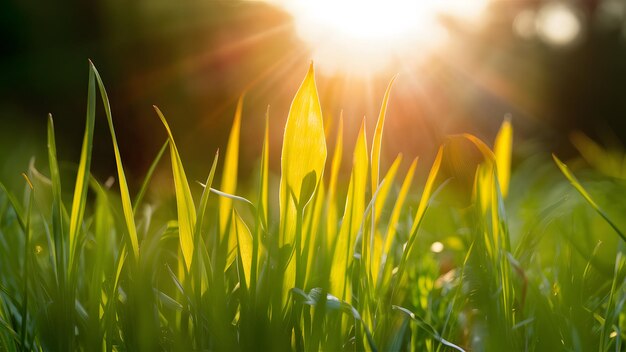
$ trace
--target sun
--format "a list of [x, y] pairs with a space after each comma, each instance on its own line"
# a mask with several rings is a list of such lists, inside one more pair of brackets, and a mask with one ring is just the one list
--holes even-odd
[[440, 22], [441, 15], [449, 15], [473, 21], [482, 11], [488, 0], [318, 0], [285, 0], [279, 4], [291, 14], [298, 34], [311, 48], [313, 58], [321, 68], [330, 71], [342, 71], [350, 73], [371, 72], [384, 68], [394, 63], [397, 59], [420, 56], [430, 52], [447, 38], [447, 32]]

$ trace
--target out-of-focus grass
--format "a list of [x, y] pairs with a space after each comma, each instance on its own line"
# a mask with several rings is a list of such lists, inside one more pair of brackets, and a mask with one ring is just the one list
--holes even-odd
[[[334, 149], [329, 154], [312, 66], [295, 96], [284, 132], [279, 190], [271, 186], [268, 122], [262, 145], [257, 189], [243, 190], [237, 188], [240, 129], [246, 127], [240, 100], [222, 165], [216, 152], [205, 182], [192, 182], [185, 176], [185, 166], [163, 112], [155, 108], [168, 137], [138, 191], [129, 190], [116, 140], [108, 98], [98, 71], [90, 64], [86, 128], [76, 177], [59, 168], [52, 116], [48, 125], [48, 164], [26, 169], [24, 188], [0, 189], [0, 350], [101, 350], [105, 351], [204, 350], [533, 350], [622, 350], [626, 336], [626, 276], [623, 234], [626, 190], [620, 157], [579, 136], [575, 144], [599, 171], [579, 170], [581, 182], [558, 158], [540, 155], [521, 161], [511, 174], [512, 125], [505, 121], [492, 147], [472, 135], [453, 136], [441, 147], [425, 181], [414, 182], [418, 160], [413, 160], [406, 175], [399, 175], [400, 155], [388, 170], [381, 169], [380, 158], [389, 85], [371, 142], [362, 123], [351, 160], [342, 160], [343, 126], [340, 122]], [[118, 168], [117, 185], [103, 184], [89, 174], [97, 105], [103, 104]], [[177, 210], [174, 215], [143, 199], [155, 168], [169, 147]], [[450, 187], [457, 175], [443, 176], [439, 169], [444, 163], [463, 164], [473, 176], [468, 190]], [[455, 160], [466, 157], [450, 147], [458, 142], [482, 156], [477, 166]], [[352, 171], [347, 186], [338, 182], [341, 163], [351, 163]], [[217, 167], [223, 167], [222, 180], [213, 180]]]

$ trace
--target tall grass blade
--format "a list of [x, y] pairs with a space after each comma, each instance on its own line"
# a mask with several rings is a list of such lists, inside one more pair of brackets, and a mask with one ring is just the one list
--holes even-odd
[[54, 244], [54, 249], [52, 252], [55, 264], [54, 271], [60, 284], [64, 282], [65, 268], [64, 240], [63, 233], [63, 220], [62, 211], [63, 207], [60, 176], [57, 157], [56, 145], [52, 115], [48, 114], [47, 142], [48, 156], [52, 187], [52, 196], [53, 200], [52, 209], [52, 229]]
[[233, 230], [232, 236], [236, 238], [237, 244], [237, 250], [243, 269], [243, 279], [242, 281], [245, 287], [249, 287], [251, 280], [251, 276], [256, 274], [251, 272], [253, 256], [252, 257], [253, 243], [252, 235], [248, 227], [236, 210], [233, 209], [233, 220], [234, 226], [230, 226]]
[[371, 189], [375, 191], [378, 187], [380, 170], [380, 157], [381, 153], [383, 132], [390, 93], [394, 82], [397, 76], [394, 76], [389, 83], [384, 96], [376, 126], [373, 141], [371, 153]]
[[266, 113], [264, 137], [261, 155], [260, 177], [259, 184], [258, 208], [261, 221], [263, 228], [268, 229], [269, 219], [269, 107]]
[[93, 64], [90, 65], [91, 69], [94, 73], [96, 78], [104, 107], [107, 120], [112, 139], [112, 142], [115, 156], [122, 206], [126, 227], [128, 237], [127, 238], [131, 246], [133, 257], [136, 261], [139, 257], [139, 245], [136, 227], [134, 217], [134, 213], [127, 182], [114, 129], [110, 105], [107, 93], [100, 76], [97, 70]]
[[612, 228], [619, 235], [623, 241], [626, 241], [626, 236], [608, 216], [598, 205], [591, 196], [586, 190], [580, 183], [575, 176], [569, 169], [557, 156], [553, 154], [553, 158], [556, 164], [565, 177], [569, 180], [572, 185], [587, 202]]
[[[224, 161], [224, 166], [221, 183], [221, 191], [227, 194], [235, 194], [237, 189], [238, 169], [238, 164], [240, 141], [240, 132], [243, 104], [243, 94], [238, 101], [235, 114], [228, 141]], [[228, 256], [226, 262], [226, 268], [230, 265], [235, 257], [235, 250], [237, 239], [232, 236], [228, 236], [228, 231], [233, 232], [228, 227], [232, 211], [232, 200], [226, 196], [219, 199], [219, 220], [220, 246], [224, 240], [228, 241]]]
[[24, 233], [25, 238], [24, 243], [23, 272], [22, 270], [23, 280], [23, 286], [21, 310], [20, 344], [25, 351], [29, 348], [26, 342], [27, 337], [27, 333], [26, 329], [28, 324], [28, 313], [29, 295], [30, 295], [28, 283], [30, 276], [30, 264], [31, 258], [30, 254], [31, 230], [31, 221], [32, 205], [34, 198], [34, 191], [33, 184], [25, 173], [22, 174], [29, 188], [29, 198], [26, 216], [26, 227]]
[[284, 134], [281, 158], [280, 203], [280, 246], [294, 243], [297, 212], [309, 202], [323, 174], [327, 151], [323, 123], [323, 118], [315, 81], [313, 64], [312, 63], [307, 74], [292, 102], [286, 123]]
[[377, 223], [381, 215], [388, 196], [395, 183], [394, 183], [396, 175], [403, 158], [403, 154], [398, 154], [398, 155], [392, 164], [387, 172], [384, 177], [385, 182], [380, 188], [374, 207], [375, 223]]
[[[417, 164], [418, 159], [416, 157], [411, 164], [402, 184], [388, 222], [387, 230], [381, 254], [386, 258], [390, 257], [392, 245], [395, 241], [401, 213], [413, 179]], [[372, 267], [378, 268], [380, 263], [385, 263], [385, 267], [389, 267], [387, 261], [379, 257], [379, 261]], [[379, 275], [373, 275], [374, 285], [376, 285], [378, 277], [385, 273], [385, 268]]]
[[511, 169], [511, 159], [513, 139], [513, 130], [510, 118], [505, 118], [496, 137], [494, 145], [494, 153], [496, 158], [498, 182], [499, 183], [502, 196], [506, 198], [509, 188]]
[[342, 160], [343, 152], [343, 116], [340, 115], [335, 146], [331, 162], [331, 166], [328, 189], [326, 198], [327, 208], [326, 236], [327, 240], [326, 242], [329, 250], [334, 248], [338, 231], [338, 213], [336, 199], [337, 182]]
[[[361, 224], [365, 208], [365, 195], [367, 186], [368, 168], [368, 159], [365, 132], [365, 119], [363, 119], [355, 146], [353, 157], [353, 165], [343, 218], [337, 239], [334, 245], [334, 253], [331, 267], [330, 282], [331, 292], [343, 300], [351, 296], [349, 283], [350, 281], [347, 275], [353, 252], [353, 248], [355, 239]], [[364, 258], [366, 253], [361, 253]], [[365, 244], [369, 241], [364, 240]]]
[[133, 212], [136, 214], [138, 208], [141, 203], [142, 202], [156, 168], [166, 151], [169, 144], [169, 138], [164, 143], [153, 160], [146, 174], [138, 192], [133, 202]]
[[69, 273], [73, 273], [74, 260], [78, 236], [82, 225], [85, 209], [92, 154], [94, 125], [95, 121], [96, 93], [95, 80], [95, 71], [91, 62], [90, 63], [87, 106], [86, 124], [81, 151], [79, 165], [74, 189], [72, 205], [70, 217], [69, 236], [69, 256], [68, 265], [70, 269]]
[[204, 217], [206, 212], [209, 196], [211, 192], [211, 188], [216, 170], [219, 158], [219, 149], [215, 154], [213, 162], [205, 184], [203, 185], [204, 189], [201, 197], [199, 206], [197, 219], [195, 227], [196, 234], [194, 235], [199, 236], [202, 229], [204, 225]]
[[187, 270], [190, 270], [194, 251], [194, 235], [196, 220], [196, 210], [182, 162], [172, 134], [169, 126], [161, 111], [155, 106], [153, 107], [161, 120], [168, 134], [169, 140], [172, 168], [175, 190], [177, 207], [179, 231], [179, 239], [185, 265]]
[[413, 223], [412, 227], [409, 233], [411, 237], [410, 241], [415, 235], [420, 224], [426, 211], [426, 209], [430, 201], [432, 192], [433, 192], [433, 187], [439, 172], [443, 155], [443, 149], [444, 148], [440, 147], [434, 161], [428, 176], [418, 207]]

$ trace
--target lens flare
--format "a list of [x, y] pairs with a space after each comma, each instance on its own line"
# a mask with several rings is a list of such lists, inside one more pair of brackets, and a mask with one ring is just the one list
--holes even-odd
[[440, 20], [441, 16], [448, 16], [468, 21], [474, 21], [481, 15], [489, 0], [422, 0], [418, 1], [396, 0], [320, 0], [316, 1], [304, 0], [281, 1], [279, 4], [293, 16], [297, 33], [311, 48], [313, 58], [322, 69], [328, 71], [340, 71], [352, 73], [373, 71], [384, 68], [399, 59], [408, 58], [414, 59], [431, 52], [447, 38], [446, 31]]

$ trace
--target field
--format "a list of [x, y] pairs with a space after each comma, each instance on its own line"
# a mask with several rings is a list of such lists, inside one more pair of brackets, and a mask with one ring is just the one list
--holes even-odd
[[[69, 167], [57, 153], [52, 115], [48, 120], [48, 162], [39, 160], [24, 172], [23, 189], [0, 188], [0, 351], [151, 351], [250, 350], [493, 351], [620, 351], [626, 349], [626, 236], [626, 171], [623, 152], [607, 149], [581, 134], [571, 136], [582, 157], [564, 163], [555, 155], [514, 143], [512, 122], [504, 120], [498, 134], [487, 142], [468, 134], [449, 136], [429, 166], [414, 160], [381, 160], [387, 102], [393, 91], [393, 80], [385, 94], [373, 136], [366, 135], [363, 123], [354, 145], [344, 145], [342, 121], [334, 121], [326, 131], [312, 65], [293, 100], [284, 131], [281, 155], [270, 155], [268, 127], [263, 141], [240, 141], [240, 132], [246, 125], [240, 100], [225, 149], [207, 152], [207, 178], [190, 181], [165, 115], [155, 106], [155, 119], [160, 118], [168, 137], [139, 189], [129, 189], [115, 133], [107, 94], [98, 71], [90, 64], [84, 139], [78, 164]], [[108, 123], [118, 170], [114, 182], [96, 179], [90, 173], [95, 124]], [[238, 187], [239, 147], [242, 142], [261, 145], [254, 187]], [[171, 162], [172, 201], [148, 197], [155, 168]], [[280, 176], [269, 171], [269, 158], [280, 158]], [[344, 148], [352, 151], [353, 159], [342, 158]], [[349, 165], [350, 175], [341, 175], [341, 165]]]

